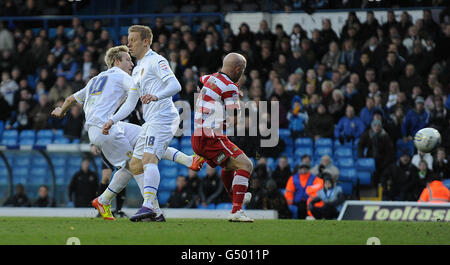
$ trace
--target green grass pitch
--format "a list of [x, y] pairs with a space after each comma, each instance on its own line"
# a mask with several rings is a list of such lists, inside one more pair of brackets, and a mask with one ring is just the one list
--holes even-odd
[[78, 237], [82, 245], [143, 244], [170, 245], [209, 245], [213, 244], [236, 245], [268, 245], [291, 244], [297, 245], [306, 244], [324, 244], [339, 245], [343, 244], [364, 245], [369, 237], [378, 237], [382, 244], [450, 244], [450, 223], [438, 222], [386, 222], [364, 221], [323, 221], [287, 220], [257, 220], [253, 223], [230, 223], [225, 220], [215, 219], [170, 219], [165, 223], [133, 223], [126, 219], [119, 219], [115, 221], [107, 221], [97, 218], [51, 218], [29, 217], [0, 217], [0, 245], [20, 245], [24, 244], [39, 245], [45, 245], [49, 244], [64, 245], [69, 237]]

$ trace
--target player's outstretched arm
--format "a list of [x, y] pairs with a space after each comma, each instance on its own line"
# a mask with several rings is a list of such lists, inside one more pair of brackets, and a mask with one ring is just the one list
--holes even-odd
[[126, 100], [113, 117], [104, 124], [103, 129], [103, 134], [106, 134], [105, 135], [109, 133], [109, 129], [111, 128], [113, 124], [128, 117], [135, 108], [137, 103], [139, 99], [139, 95], [137, 89], [133, 88], [131, 88], [128, 93], [127, 99]]
[[65, 100], [62, 106], [61, 107], [57, 107], [53, 110], [51, 114], [53, 117], [60, 118], [60, 119], [64, 117], [69, 108], [77, 102], [74, 96], [72, 95], [65, 99]]
[[143, 104], [147, 104], [153, 101], [161, 100], [165, 98], [171, 97], [180, 92], [181, 90], [181, 86], [177, 79], [173, 76], [174, 77], [169, 77], [164, 83], [164, 89], [163, 89], [159, 91], [154, 95], [144, 95], [141, 99], [141, 100]]

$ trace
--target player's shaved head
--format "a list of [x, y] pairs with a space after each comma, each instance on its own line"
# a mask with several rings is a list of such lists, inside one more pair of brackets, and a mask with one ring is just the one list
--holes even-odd
[[240, 54], [236, 53], [230, 53], [226, 55], [223, 60], [223, 67], [229, 67], [233, 68], [238, 65], [241, 66], [246, 64], [246, 60], [244, 56]]
[[237, 82], [243, 73], [245, 69], [246, 65], [246, 60], [244, 56], [240, 54], [236, 53], [229, 53], [224, 57], [223, 62], [222, 70], [221, 71], [226, 74], [231, 78], [233, 82]]

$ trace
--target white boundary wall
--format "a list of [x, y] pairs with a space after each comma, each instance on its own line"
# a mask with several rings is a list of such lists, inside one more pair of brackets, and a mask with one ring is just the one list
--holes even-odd
[[[11, 217], [74, 217], [95, 218], [98, 212], [93, 208], [24, 208], [4, 207], [0, 207], [0, 217], [10, 216]], [[166, 218], [170, 219], [173, 218], [190, 218], [221, 219], [226, 219], [231, 212], [228, 210], [219, 210], [197, 209], [185, 209], [163, 208], [162, 210]], [[278, 219], [278, 213], [273, 210], [246, 210], [247, 215], [254, 219]], [[123, 208], [122, 210], [130, 217], [138, 211], [138, 208]]]
[[[259, 29], [259, 24], [263, 19], [267, 20], [270, 29], [274, 34], [276, 24], [282, 24], [285, 31], [289, 36], [291, 34], [294, 24], [299, 23], [303, 29], [307, 31], [309, 38], [313, 29], [322, 29], [322, 19], [327, 18], [331, 20], [333, 30], [339, 35], [347, 19], [349, 11], [337, 12], [323, 11], [310, 15], [303, 13], [241, 13], [228, 13], [225, 17], [225, 21], [229, 23], [235, 35], [239, 34], [239, 26], [244, 22], [248, 24], [251, 31], [256, 33]], [[417, 19], [423, 18], [423, 10], [410, 10], [404, 9], [409, 13], [414, 24]], [[387, 11], [374, 11], [374, 14], [380, 24], [384, 24], [387, 20]], [[367, 11], [355, 11], [356, 15], [363, 24], [366, 20]], [[401, 14], [404, 10], [394, 10], [397, 21], [399, 21]]]

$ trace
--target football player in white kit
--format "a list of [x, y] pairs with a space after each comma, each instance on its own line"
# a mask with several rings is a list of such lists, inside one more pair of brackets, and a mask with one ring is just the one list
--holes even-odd
[[167, 60], [162, 56], [151, 50], [152, 39], [153, 37], [150, 27], [139, 25], [134, 25], [129, 28], [128, 33], [128, 45], [131, 55], [137, 58], [137, 64], [133, 71], [132, 76], [137, 86], [137, 90], [129, 90], [127, 99], [114, 116], [108, 122], [104, 124], [104, 133], [108, 133], [112, 125], [127, 117], [134, 109], [140, 97], [143, 104], [143, 115], [145, 122], [142, 126], [142, 130], [137, 141], [130, 164], [132, 169], [135, 161], [142, 160], [144, 171], [144, 201], [142, 206], [137, 213], [130, 218], [131, 221], [140, 221], [144, 219], [153, 219], [157, 216], [152, 202], [156, 197], [160, 181], [160, 176], [158, 164], [174, 135], [179, 125], [180, 121], [179, 115], [171, 97], [181, 91], [181, 86], [170, 68]]
[[[112, 127], [108, 135], [103, 134], [102, 130], [102, 126], [114, 113], [120, 105], [124, 102], [129, 90], [136, 89], [133, 79], [130, 75], [133, 66], [128, 47], [124, 46], [118, 46], [108, 50], [105, 57], [105, 61], [109, 69], [101, 73], [89, 81], [86, 87], [75, 93], [66, 99], [62, 107], [56, 108], [51, 114], [56, 117], [62, 118], [70, 107], [77, 102], [83, 105], [86, 118], [85, 126], [87, 130], [91, 143], [95, 145], [101, 149], [106, 159], [118, 169], [104, 193], [93, 201], [93, 206], [97, 209], [104, 219], [111, 220], [115, 220], [111, 213], [111, 201], [127, 184], [133, 176], [129, 169], [128, 161], [131, 159], [133, 150], [137, 142], [141, 127], [137, 125], [123, 122], [119, 122]], [[164, 154], [163, 158], [172, 160], [195, 170], [199, 170], [202, 165], [201, 159], [186, 155], [179, 151], [173, 148], [168, 148]], [[156, 198], [152, 202], [155, 206], [158, 217], [157, 221], [165, 221]], [[143, 195], [143, 174], [138, 172], [134, 176]]]

